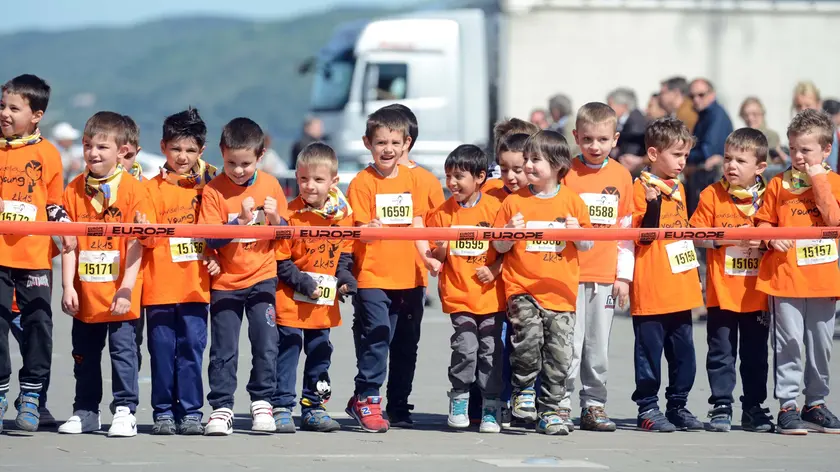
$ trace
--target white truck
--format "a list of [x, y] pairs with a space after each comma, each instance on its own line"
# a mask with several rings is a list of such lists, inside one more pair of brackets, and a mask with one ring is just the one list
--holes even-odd
[[496, 0], [466, 2], [463, 8], [412, 12], [392, 17], [341, 26], [317, 57], [309, 111], [323, 120], [330, 141], [344, 163], [366, 164], [370, 158], [361, 141], [367, 115], [380, 107], [397, 102], [407, 105], [417, 114], [420, 134], [411, 158], [440, 175], [445, 156], [459, 144], [470, 143], [491, 148], [493, 122], [510, 115], [526, 119], [533, 108], [545, 108], [549, 97], [559, 92], [568, 95], [576, 108], [590, 101], [605, 101], [610, 90], [620, 86], [634, 88], [642, 106], [663, 80], [671, 76], [706, 77], [715, 85], [720, 103], [727, 109], [736, 128], [744, 124], [737, 115], [741, 101], [751, 94], [760, 98], [767, 109], [767, 125], [783, 134], [791, 115], [793, 86], [800, 80], [812, 80], [821, 88], [824, 96], [840, 96], [840, 66], [839, 61], [840, 1], [591, 0]]

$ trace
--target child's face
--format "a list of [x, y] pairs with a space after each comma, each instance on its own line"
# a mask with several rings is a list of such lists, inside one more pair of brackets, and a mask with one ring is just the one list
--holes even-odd
[[126, 169], [130, 169], [134, 164], [136, 160], [138, 154], [141, 149], [142, 148], [133, 144], [129, 143], [128, 145], [128, 152], [125, 156], [120, 159], [120, 164]]
[[43, 116], [43, 111], [33, 112], [27, 99], [21, 95], [7, 92], [3, 92], [0, 102], [0, 127], [3, 137], [8, 138], [16, 136], [24, 136], [32, 134]]
[[601, 123], [585, 123], [573, 131], [577, 145], [580, 147], [582, 154], [587, 163], [595, 165], [600, 165], [608, 158], [611, 151], [617, 144], [619, 133], [616, 133], [615, 124], [611, 122], [605, 122]]
[[371, 152], [375, 165], [382, 174], [386, 175], [390, 175], [396, 167], [399, 159], [407, 150], [408, 146], [408, 142], [402, 131], [396, 131], [383, 127], [379, 127], [374, 133], [371, 139], [363, 138], [366, 148]]
[[198, 145], [195, 139], [190, 137], [182, 137], [166, 142], [161, 140], [161, 150], [166, 158], [167, 165], [171, 171], [177, 174], [182, 175], [190, 173], [198, 159], [201, 157], [205, 148]]
[[524, 171], [525, 160], [522, 152], [518, 152], [505, 151], [500, 154], [498, 159], [501, 173], [501, 178], [506, 188], [514, 193], [528, 184], [527, 174]]
[[338, 185], [339, 179], [337, 175], [333, 173], [330, 166], [323, 164], [300, 166], [296, 171], [296, 177], [301, 198], [310, 206], [317, 208], [322, 208], [326, 202], [328, 194], [331, 188]]
[[660, 151], [653, 147], [649, 148], [648, 155], [651, 161], [651, 169], [654, 174], [662, 178], [672, 179], [677, 177], [685, 167], [687, 158], [690, 150], [690, 144], [687, 142], [678, 142], [665, 149]]
[[482, 171], [477, 178], [468, 171], [461, 169], [450, 168], [445, 170], [446, 178], [446, 186], [456, 200], [460, 203], [466, 202], [478, 192], [487, 174]]
[[256, 165], [263, 154], [257, 155], [253, 149], [231, 149], [221, 148], [224, 161], [224, 172], [232, 182], [238, 185], [245, 185], [253, 176], [257, 170]]
[[528, 183], [540, 189], [550, 184], [555, 184], [558, 182], [557, 175], [557, 170], [552, 168], [548, 160], [536, 153], [532, 153], [525, 156], [524, 170]]
[[128, 152], [128, 145], [117, 146], [114, 135], [99, 134], [90, 138], [86, 137], [83, 138], [83, 148], [84, 158], [88, 171], [95, 177], [104, 177], [112, 174], [116, 168], [117, 164]]
[[749, 102], [743, 109], [742, 119], [743, 119], [748, 127], [755, 129], [761, 128], [764, 123], [764, 113], [760, 105], [754, 102]]
[[800, 171], [805, 172], [805, 164], [812, 166], [821, 165], [831, 152], [831, 143], [824, 147], [820, 145], [817, 133], [812, 131], [805, 133], [790, 135], [789, 141], [790, 152], [792, 167]]
[[723, 168], [724, 178], [732, 185], [744, 188], [752, 187], [756, 181], [756, 177], [763, 172], [767, 166], [766, 162], [758, 163], [754, 150], [741, 149], [736, 147], [726, 146], [724, 154], [724, 161]]

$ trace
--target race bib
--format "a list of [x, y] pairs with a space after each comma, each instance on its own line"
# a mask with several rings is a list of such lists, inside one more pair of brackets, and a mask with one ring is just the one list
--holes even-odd
[[597, 194], [587, 193], [580, 195], [588, 207], [591, 224], [615, 225], [617, 221], [618, 206], [619, 200], [618, 195], [610, 194]]
[[412, 196], [409, 192], [402, 194], [376, 194], [376, 218], [380, 220], [384, 225], [400, 225], [411, 224], [413, 219], [413, 207]]
[[803, 266], [821, 264], [833, 262], [838, 260], [837, 247], [835, 240], [829, 239], [820, 239], [818, 240], [796, 240], [796, 248], [797, 266]]
[[4, 208], [2, 214], [0, 214], [0, 220], [5, 221], [23, 221], [28, 222], [36, 220], [37, 208], [35, 205], [28, 203], [11, 200], [4, 200]]
[[728, 246], [725, 252], [725, 275], [745, 277], [752, 276], [757, 276], [758, 272], [761, 255], [759, 249]]
[[[560, 253], [566, 248], [566, 241], [526, 241], [526, 252], [543, 252]], [[560, 229], [565, 228], [565, 222], [549, 221], [530, 221], [525, 224], [526, 229]]]
[[183, 238], [170, 238], [169, 240], [171, 256], [173, 262], [183, 262], [203, 260], [204, 258], [203, 254], [206, 244], [203, 239]]
[[330, 306], [334, 305], [337, 289], [337, 278], [329, 275], [303, 271], [303, 273], [312, 277], [318, 285], [319, 295], [319, 299], [313, 299], [306, 295], [296, 292], [293, 294], [293, 299], [297, 301], [319, 305], [326, 305]]
[[673, 274], [681, 273], [699, 267], [699, 264], [693, 242], [689, 240], [684, 240], [671, 243], [665, 246], [671, 269]]
[[84, 282], [100, 283], [107, 282], [114, 282], [118, 279], [120, 271], [120, 251], [80, 251], [78, 270], [80, 280]]
[[[265, 225], [266, 221], [265, 214], [263, 210], [253, 210], [252, 213], [252, 220], [248, 224], [248, 226], [255, 225]], [[236, 238], [231, 241], [234, 243], [249, 243], [257, 241], [257, 239], [249, 238]], [[228, 213], [228, 223], [229, 223], [237, 219], [240, 213]]]
[[[450, 255], [462, 257], [472, 257], [485, 254], [489, 248], [489, 241], [485, 240], [460, 240], [456, 241], [450, 241], [449, 246]], [[479, 228], [474, 226], [451, 226], [454, 228]]]

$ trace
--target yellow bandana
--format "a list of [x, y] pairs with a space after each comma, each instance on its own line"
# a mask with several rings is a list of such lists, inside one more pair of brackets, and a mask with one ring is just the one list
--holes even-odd
[[762, 175], [756, 176], [756, 182], [751, 188], [745, 188], [731, 185], [726, 179], [721, 179], [721, 183], [724, 189], [728, 192], [731, 197], [733, 202], [741, 213], [748, 217], [753, 216], [760, 206], [762, 201], [763, 193], [765, 192], [767, 184]]
[[39, 129], [36, 128], [35, 132], [32, 135], [14, 138], [8, 138], [0, 137], [0, 148], [11, 148], [13, 149], [22, 147], [40, 142], [42, 140], [41, 135]]
[[161, 168], [161, 177], [167, 182], [178, 187], [192, 189], [200, 190], [211, 180], [217, 175], [217, 167], [207, 163], [201, 159], [198, 159], [189, 174], [180, 175], [170, 171], [165, 166]]
[[102, 178], [96, 178], [86, 171], [85, 182], [85, 194], [91, 199], [91, 203], [97, 213], [102, 214], [109, 208], [115, 204], [117, 200], [117, 192], [122, 176], [124, 170], [121, 165], [117, 165], [115, 172], [110, 176]]
[[[802, 194], [811, 188], [811, 179], [806, 172], [800, 171], [790, 167], [783, 173], [782, 185], [784, 190], [796, 195]], [[823, 162], [822, 167], [826, 172], [830, 172], [831, 168], [827, 163]]]
[[336, 187], [332, 187], [329, 192], [326, 202], [323, 208], [318, 209], [307, 205], [298, 211], [298, 213], [312, 212], [322, 217], [327, 220], [339, 221], [345, 217], [352, 215], [352, 210], [347, 199], [340, 189]]
[[134, 177], [139, 181], [143, 181], [142, 167], [139, 163], [135, 161], [132, 165], [126, 172]]
[[681, 202], [682, 198], [679, 189], [679, 181], [675, 179], [664, 180], [651, 173], [648, 171], [642, 171], [640, 175], [641, 180], [649, 186], [654, 187], [659, 189], [662, 195], [675, 201]]

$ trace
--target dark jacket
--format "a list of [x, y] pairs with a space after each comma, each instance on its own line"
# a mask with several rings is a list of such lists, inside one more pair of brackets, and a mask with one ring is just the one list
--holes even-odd
[[697, 142], [690, 152], [688, 159], [688, 164], [701, 165], [711, 156], [724, 154], [724, 145], [727, 137], [733, 130], [733, 126], [731, 121], [725, 110], [719, 105], [716, 100], [704, 110], [698, 113], [698, 120], [694, 129], [694, 134], [697, 138]]

